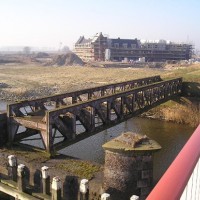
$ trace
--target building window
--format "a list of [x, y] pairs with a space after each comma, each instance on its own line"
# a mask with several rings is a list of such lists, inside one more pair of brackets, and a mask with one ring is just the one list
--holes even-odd
[[131, 44], [131, 48], [133, 49], [136, 48], [136, 44]]
[[127, 48], [128, 46], [128, 44], [127, 43], [123, 43], [123, 48]]
[[116, 48], [119, 48], [119, 43], [114, 43], [114, 47]]

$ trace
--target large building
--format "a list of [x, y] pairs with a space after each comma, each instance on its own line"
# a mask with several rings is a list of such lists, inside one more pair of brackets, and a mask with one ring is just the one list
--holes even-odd
[[169, 41], [163, 40], [154, 40], [156, 41], [133, 39], [121, 39], [119, 38], [115, 39], [111, 39], [105, 36], [101, 33], [97, 33], [93, 38], [89, 39], [85, 39], [82, 35], [75, 44], [75, 53], [81, 58], [86, 61], [92, 60], [93, 61], [97, 60], [102, 61], [109, 60], [113, 61], [132, 60], [137, 60], [143, 57], [147, 61], [155, 61], [178, 60], [187, 60], [191, 58], [192, 52], [192, 45], [184, 43], [174, 43]]

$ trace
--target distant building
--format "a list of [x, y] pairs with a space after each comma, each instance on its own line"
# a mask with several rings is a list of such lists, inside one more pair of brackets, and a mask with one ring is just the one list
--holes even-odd
[[97, 33], [93, 38], [89, 39], [85, 39], [82, 35], [75, 44], [75, 52], [78, 56], [84, 60], [89, 61], [89, 60], [93, 61], [97, 60], [102, 61], [108, 60], [115, 61], [129, 60], [134, 61], [144, 57], [146, 61], [155, 61], [178, 60], [187, 60], [191, 58], [192, 54], [192, 48], [193, 48], [191, 44], [181, 43], [174, 43], [169, 41], [163, 40], [157, 40], [153, 41], [134, 39], [121, 39], [119, 38], [115, 39], [111, 39], [105, 36], [101, 33]]

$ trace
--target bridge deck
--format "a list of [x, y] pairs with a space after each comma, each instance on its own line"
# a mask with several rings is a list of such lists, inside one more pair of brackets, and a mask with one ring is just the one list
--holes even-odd
[[[33, 116], [34, 114], [35, 107], [31, 106], [30, 112], [28, 112], [28, 104], [33, 106], [33, 102], [25, 102], [26, 112], [25, 114], [21, 111], [22, 103], [20, 107], [10, 105], [9, 110], [9, 139], [11, 143], [16, 141], [20, 138], [25, 138], [33, 134], [39, 133], [43, 142], [45, 150], [52, 154], [54, 150], [57, 150], [98, 132], [115, 125], [144, 111], [158, 104], [167, 100], [173, 96], [178, 95], [181, 91], [181, 86], [182, 80], [179, 78], [166, 81], [162, 81], [136, 88], [131, 88], [106, 95], [105, 94], [97, 98], [91, 98], [86, 101], [80, 102], [80, 101], [70, 105], [62, 105], [56, 108], [49, 110], [45, 108], [39, 110], [44, 112], [40, 112], [40, 116]], [[26, 131], [18, 134], [18, 129], [20, 125], [26, 126]], [[56, 137], [63, 138], [60, 142], [56, 142]], [[44, 107], [44, 105], [40, 105], [40, 107]], [[31, 113], [32, 116], [28, 115]]]
[[14, 117], [14, 119], [16, 123], [24, 126], [28, 128], [39, 130], [46, 130], [46, 123], [44, 122], [43, 121], [44, 116], [25, 116], [21, 117]]

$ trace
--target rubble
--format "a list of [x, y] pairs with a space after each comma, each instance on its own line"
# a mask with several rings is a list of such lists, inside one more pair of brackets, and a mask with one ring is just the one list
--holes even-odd
[[50, 65], [63, 66], [83, 66], [85, 64], [82, 60], [81, 58], [80, 58], [75, 54], [71, 52], [70, 53], [59, 55], [56, 56], [50, 64]]

